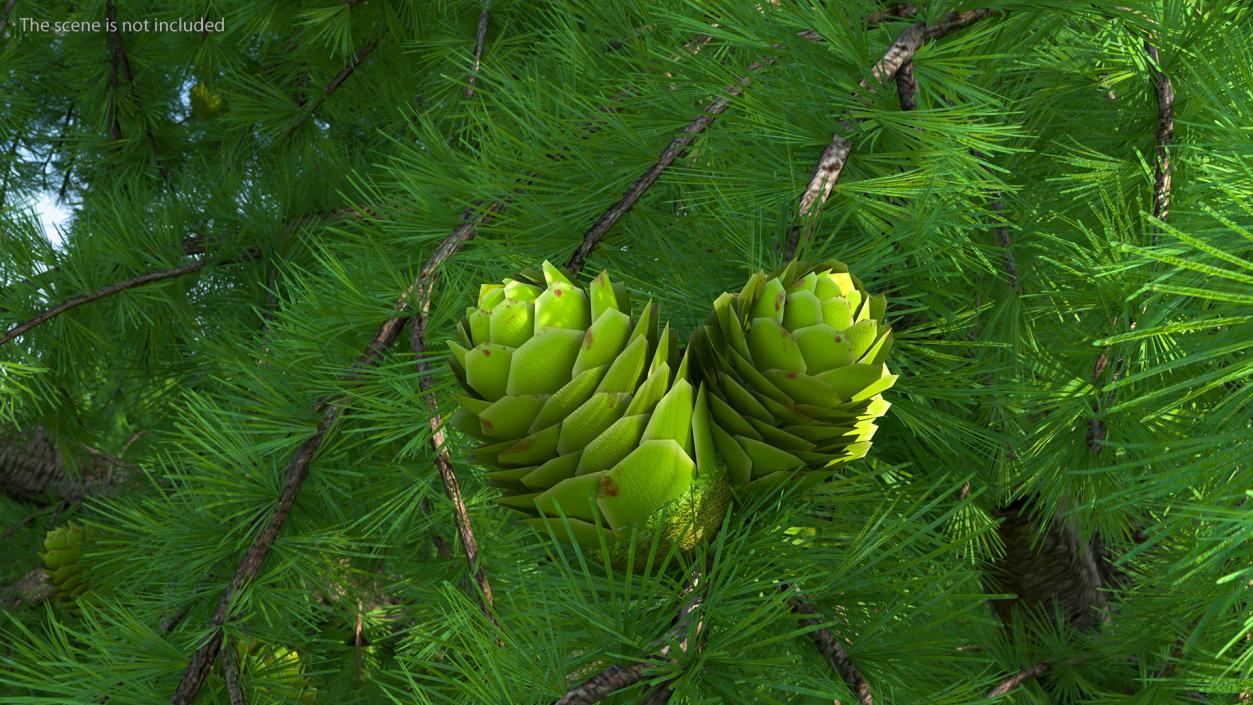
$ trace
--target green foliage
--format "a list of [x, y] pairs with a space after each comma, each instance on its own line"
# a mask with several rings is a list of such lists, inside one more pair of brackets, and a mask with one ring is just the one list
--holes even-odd
[[[18, 19], [104, 19], [109, 1], [23, 0], [9, 7], [0, 53], [0, 322], [4, 331], [58, 303], [132, 277], [205, 258], [202, 271], [144, 285], [69, 310], [0, 348], [0, 421], [6, 430], [46, 429], [69, 461], [92, 448], [132, 463], [140, 489], [59, 508], [1, 501], [0, 592], [37, 566], [43, 532], [73, 518], [91, 527], [92, 598], [74, 614], [48, 602], [0, 614], [0, 703], [167, 703], [242, 557], [274, 509], [288, 464], [336, 398], [344, 403], [257, 578], [232, 597], [226, 639], [268, 654], [299, 653], [301, 677], [245, 656], [240, 676], [250, 702], [296, 702], [306, 678], [319, 703], [547, 703], [609, 663], [645, 663], [644, 680], [613, 698], [637, 703], [648, 685], [669, 682], [676, 703], [856, 701], [845, 683], [812, 646], [782, 587], [805, 592], [881, 702], [976, 703], [1005, 676], [1045, 659], [1052, 670], [1012, 691], [1005, 703], [1230, 702], [1253, 688], [1250, 608], [1253, 346], [1253, 12], [1242, 3], [1187, 0], [996, 2], [1003, 14], [927, 44], [914, 57], [918, 109], [902, 112], [893, 88], [854, 92], [907, 22], [863, 25], [876, 3], [494, 1], [474, 97], [464, 97], [481, 3], [464, 0], [125, 2], [118, 19], [225, 18], [225, 32], [122, 32], [128, 74], [105, 34], [25, 31]], [[611, 270], [637, 300], [655, 300], [682, 340], [704, 320], [716, 296], [779, 266], [798, 198], [833, 131], [854, 143], [852, 157], [799, 254], [846, 262], [871, 291], [887, 293], [895, 383], [871, 452], [816, 489], [734, 507], [715, 540], [689, 557], [662, 554], [630, 573], [507, 517], [469, 454], [476, 441], [451, 431], [447, 443], [495, 598], [495, 624], [483, 615], [436, 468], [426, 391], [449, 417], [458, 385], [437, 342], [449, 338], [479, 287], [547, 259], [563, 263], [602, 213], [714, 99], [747, 74], [752, 79], [594, 250], [587, 271]], [[1045, 610], [1002, 626], [989, 606], [984, 571], [1002, 553], [996, 511], [1013, 500], [1100, 538], [1109, 559], [1109, 621], [1079, 634]], [[503, 205], [433, 277], [426, 352], [419, 360], [401, 340], [367, 370], [353, 365], [442, 239], [495, 202]], [[1157, 103], [1143, 40], [1150, 36], [1176, 94], [1170, 213], [1153, 218]], [[698, 648], [659, 656], [693, 568], [706, 566]], [[74, 215], [55, 246], [30, 207], [42, 194], [58, 195]], [[198, 702], [230, 702], [217, 665]], [[933, 22], [962, 4], [919, 2], [917, 19]], [[221, 97], [218, 112], [196, 110], [196, 85]]]

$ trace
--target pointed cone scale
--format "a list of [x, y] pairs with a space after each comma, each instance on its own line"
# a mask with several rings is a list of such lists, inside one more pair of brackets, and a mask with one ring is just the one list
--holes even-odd
[[659, 307], [650, 300], [644, 307], [639, 317], [636, 321], [635, 326], [631, 333], [628, 343], [634, 342], [637, 338], [645, 338], [649, 343], [653, 343], [657, 338]]
[[894, 339], [891, 329], [880, 329], [878, 338], [876, 339], [858, 361], [865, 364], [883, 364], [886, 360]]
[[581, 450], [622, 416], [630, 400], [630, 395], [623, 393], [596, 393], [561, 422], [561, 428], [556, 451], [561, 455]]
[[529, 488], [541, 490], [551, 487], [563, 480], [574, 476], [580, 461], [581, 454], [577, 452], [550, 459], [536, 468], [531, 469], [519, 479], [522, 484]]
[[570, 381], [572, 369], [582, 343], [583, 333], [579, 331], [556, 328], [548, 328], [533, 337], [514, 351], [507, 389], [509, 395], [552, 394]]
[[538, 515], [538, 511], [535, 505], [535, 501], [539, 497], [540, 493], [530, 493], [526, 494], [512, 495], [499, 497], [495, 502], [499, 505], [534, 516]]
[[670, 359], [671, 353], [677, 346], [677, 342], [669, 325], [667, 324], [659, 337], [648, 369], [650, 374], [661, 365], [669, 363]]
[[561, 481], [539, 495], [535, 500], [535, 506], [547, 516], [562, 516], [580, 519], [591, 522], [595, 520], [596, 504], [595, 498], [603, 477], [608, 473], [590, 473], [585, 475], [578, 475]]
[[692, 437], [698, 477], [706, 476], [717, 467], [716, 453], [712, 436], [710, 416], [708, 406], [708, 397], [707, 388], [702, 383], [698, 391], [692, 414]]
[[591, 318], [595, 323], [607, 311], [616, 311], [629, 314], [629, 311], [621, 311], [618, 306], [617, 296], [607, 271], [601, 271], [593, 280], [589, 288], [591, 311]]
[[543, 277], [549, 288], [558, 283], [574, 286], [574, 282], [568, 277], [566, 273], [548, 261], [546, 259], [542, 264]]
[[741, 437], [736, 439], [752, 462], [752, 478], [755, 479], [770, 472], [782, 470], [794, 470], [802, 468], [804, 464], [799, 458], [788, 452], [761, 441]]
[[[885, 366], [855, 364], [825, 372], [818, 376], [820, 380], [831, 386], [842, 399], [853, 401], [858, 401], [857, 397], [866, 389], [878, 382], [887, 374]], [[874, 393], [860, 397], [864, 400]]]
[[[789, 294], [796, 292], [804, 291], [813, 294], [816, 290], [818, 276], [815, 272], [810, 272], [792, 282], [788, 287]], [[789, 306], [790, 304], [790, 295], [789, 297]]]
[[496, 439], [517, 439], [526, 435], [535, 417], [543, 405], [545, 398], [537, 396], [505, 396], [495, 402], [479, 416], [483, 434]]
[[536, 335], [549, 328], [554, 328], [584, 331], [590, 323], [590, 307], [585, 293], [571, 284], [561, 283], [554, 283], [535, 300], [534, 307], [534, 329]]
[[619, 462], [638, 446], [651, 415], [646, 413], [638, 415], [626, 415], [620, 418], [585, 447], [576, 472], [582, 474], [612, 469]]
[[840, 402], [841, 398], [832, 387], [816, 377], [802, 373], [786, 372], [779, 370], [765, 370], [764, 376], [796, 402], [821, 406], [828, 406]]
[[591, 397], [607, 370], [608, 365], [583, 371], [577, 375], [548, 398], [529, 430], [535, 432], [560, 422]]
[[490, 342], [490, 311], [478, 308], [469, 311], [466, 318], [467, 324], [470, 331], [471, 343], [475, 346]]
[[522, 483], [522, 478], [534, 471], [534, 467], [524, 467], [520, 468], [511, 468], [484, 473], [489, 485], [501, 488], [510, 493], [524, 492], [527, 488]]
[[516, 348], [520, 346], [532, 337], [534, 328], [533, 304], [525, 301], [511, 301], [507, 300], [493, 308], [490, 316], [489, 331], [490, 340], [494, 343]]
[[787, 293], [783, 284], [777, 277], [765, 282], [759, 295], [753, 302], [750, 311], [751, 318], [769, 318], [781, 324], [785, 316], [785, 306], [787, 298]]
[[740, 412], [715, 394], [710, 394], [707, 399], [712, 417], [717, 424], [730, 433], [736, 435], [747, 435], [756, 437], [758, 435], [754, 428]]
[[595, 524], [577, 519], [557, 517], [544, 517], [540, 518], [527, 519], [526, 523], [534, 527], [541, 532], [561, 540], [571, 540], [587, 551], [595, 551], [600, 549], [602, 545], [610, 546], [614, 538], [614, 533], [605, 528], [596, 526]]
[[716, 451], [726, 461], [729, 474], [733, 485], [741, 485], [750, 481], [751, 477], [752, 462], [737, 439], [714, 423], [711, 427], [712, 434]]
[[539, 287], [526, 283], [510, 279], [505, 281], [504, 291], [506, 300], [532, 302], [544, 291]]
[[784, 449], [790, 452], [807, 451], [812, 450], [816, 447], [815, 444], [799, 436], [794, 435], [778, 427], [760, 422], [753, 422], [753, 426], [765, 442], [778, 448]]
[[760, 400], [730, 375], [724, 373], [720, 376], [727, 402], [738, 412], [744, 416], [756, 418], [765, 421], [773, 421], [772, 415]]
[[804, 372], [805, 362], [800, 350], [788, 331], [772, 318], [754, 318], [748, 334], [748, 345], [756, 368], [760, 370], [771, 369], [778, 369], [796, 372]]
[[464, 374], [465, 367], [468, 350], [464, 347], [451, 340], [446, 341], [451, 353], [450, 362], [455, 369], [459, 369]]
[[507, 394], [512, 358], [515, 351], [502, 345], [486, 343], [478, 346], [466, 354], [466, 374], [467, 384], [482, 398], [494, 402]]
[[690, 383], [680, 378], [656, 407], [642, 437], [643, 441], [668, 439], [677, 442], [685, 454], [691, 455], [691, 427], [694, 398], [693, 390]]
[[834, 283], [841, 293], [841, 295], [847, 295], [851, 292], [856, 291], [857, 287], [850, 273], [844, 272], [833, 271], [826, 276], [830, 281]]
[[866, 319], [857, 322], [845, 331], [853, 350], [854, 359], [860, 358], [870, 347], [877, 337], [878, 325], [874, 320]]
[[826, 324], [819, 324], [795, 330], [792, 335], [806, 363], [806, 373], [813, 375], [831, 369], [853, 363], [852, 347], [846, 335]]
[[787, 296], [784, 318], [782, 322], [783, 327], [790, 331], [823, 323], [823, 314], [821, 304], [818, 298], [811, 291], [802, 290], [792, 293]]
[[842, 296], [835, 296], [821, 301], [823, 316], [823, 322], [836, 330], [844, 330], [853, 325], [853, 316], [854, 310], [847, 299]]
[[816, 282], [814, 290], [815, 295], [821, 301], [842, 295], [839, 288], [827, 275], [824, 271], [820, 276], [816, 277]]
[[489, 440], [489, 437], [483, 432], [477, 415], [463, 408], [455, 411], [449, 419], [448, 426], [479, 440]]
[[492, 307], [504, 300], [505, 294], [504, 289], [502, 284], [481, 284], [478, 300], [478, 307], [486, 311], [490, 311]]
[[650, 413], [665, 394], [670, 383], [670, 367], [664, 364], [659, 368], [653, 371], [645, 381], [636, 391], [625, 413], [627, 416]]
[[646, 441], [609, 471], [599, 478], [594, 474], [579, 477], [598, 478], [597, 503], [610, 529], [640, 526], [655, 512], [689, 491], [695, 478], [695, 463], [676, 442], [669, 440]]
[[644, 368], [648, 350], [648, 340], [643, 337], [637, 337], [630, 341], [621, 354], [613, 361], [597, 389], [598, 392], [633, 393], [637, 387]]
[[607, 310], [589, 327], [584, 335], [572, 372], [577, 375], [581, 371], [610, 363], [622, 352], [629, 335], [631, 322], [629, 315], [613, 310]]
[[511, 443], [498, 452], [496, 464], [511, 466], [524, 466], [541, 464], [556, 455], [556, 448], [559, 432], [559, 425], [554, 425]]
[[755, 393], [758, 399], [772, 414], [776, 414], [776, 410], [769, 405], [769, 399], [785, 407], [791, 406], [793, 402], [786, 394], [770, 383], [752, 363], [733, 352], [730, 356], [733, 367], [746, 387]]

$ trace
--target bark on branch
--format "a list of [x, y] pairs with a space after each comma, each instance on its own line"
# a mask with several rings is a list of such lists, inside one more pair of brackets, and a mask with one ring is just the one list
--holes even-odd
[[323, 91], [302, 114], [299, 118], [284, 134], [284, 138], [290, 138], [320, 107], [357, 69], [373, 52], [378, 46], [380, 39], [376, 37], [355, 53], [349, 62], [327, 85]]
[[[173, 268], [145, 273], [120, 282], [112, 284], [94, 292], [73, 297], [8, 330], [0, 339], [0, 347], [8, 343], [32, 329], [73, 308], [105, 298], [126, 290], [156, 282], [179, 277], [199, 271], [212, 262], [208, 259], [202, 258]], [[228, 264], [260, 258], [260, 251], [254, 247], [243, 255], [232, 259], [217, 260], [214, 264]]]
[[836, 638], [828, 629], [818, 626], [823, 623], [812, 603], [801, 597], [796, 597], [789, 601], [792, 611], [800, 616], [800, 625], [808, 627], [819, 627], [808, 633], [812, 642], [842, 678], [850, 690], [857, 697], [859, 705], [873, 705], [873, 699], [868, 683]]
[[986, 697], [992, 699], [1002, 697], [1029, 680], [1034, 679], [1051, 670], [1051, 663], [1047, 661], [1043, 661], [1023, 669], [1003, 681], [989, 691]]
[[55, 501], [74, 503], [87, 496], [107, 493], [119, 487], [134, 469], [121, 460], [94, 449], [84, 447], [84, 462], [73, 468], [67, 467], [65, 460], [56, 443], [41, 427], [25, 433], [13, 435], [0, 440], [0, 492], [18, 501], [32, 502]]
[[[871, 70], [872, 82], [866, 79], [859, 81], [859, 91], [854, 95], [862, 101], [877, 92], [879, 86], [894, 79], [903, 66], [912, 61], [913, 57], [925, 41], [936, 39], [970, 25], [979, 20], [998, 14], [995, 10], [981, 9], [952, 13], [931, 26], [916, 22], [903, 32]], [[799, 201], [797, 221], [812, 219], [826, 202], [840, 177], [853, 149], [852, 142], [836, 132], [824, 150]], [[792, 259], [800, 243], [802, 232], [798, 225], [789, 232], [783, 250], [784, 260]], [[841, 119], [838, 124], [851, 134], [856, 128], [857, 120]]]
[[[221, 628], [230, 617], [229, 610], [232, 599], [255, 579], [279, 531], [282, 527], [308, 474], [311, 461], [321, 446], [330, 428], [343, 412], [347, 402], [343, 397], [319, 398], [312, 410], [322, 416], [312, 435], [300, 446], [286, 468], [283, 486], [272, 514], [249, 548], [222, 596], [210, 624], [212, 636], [192, 657], [172, 698], [173, 705], [190, 705], [203, 683], [222, 644], [223, 634]], [[458, 227], [440, 243], [415, 279], [395, 303], [393, 316], [384, 322], [364, 352], [350, 369], [348, 377], [351, 381], [362, 371], [378, 364], [385, 352], [397, 338], [408, 317], [406, 312], [414, 295], [421, 290], [424, 282], [450, 257], [475, 235], [476, 220]]]
[[479, 18], [476, 33], [476, 42], [465, 94], [466, 99], [473, 97], [478, 74], [485, 45], [487, 31], [490, 18], [490, 0], [482, 0], [482, 7]]

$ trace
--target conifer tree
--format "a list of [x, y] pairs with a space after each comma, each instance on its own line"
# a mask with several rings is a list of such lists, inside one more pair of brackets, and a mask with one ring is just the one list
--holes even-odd
[[[1228, 0], [805, 2], [316, 0], [308, 3], [6, 0], [0, 9], [0, 703], [893, 703], [1243, 703], [1253, 698], [1253, 342], [1253, 8]], [[606, 269], [637, 304], [652, 300], [681, 345], [708, 320], [720, 295], [796, 261], [839, 261], [886, 302], [894, 383], [868, 452], [813, 481], [736, 495], [717, 530], [686, 552], [634, 535], [640, 560], [617, 561], [607, 552], [525, 522], [503, 509], [480, 442], [452, 419], [465, 400], [447, 345], [485, 285], [552, 262], [579, 287]], [[55, 233], [40, 223], [39, 200], [59, 202], [72, 216]]]

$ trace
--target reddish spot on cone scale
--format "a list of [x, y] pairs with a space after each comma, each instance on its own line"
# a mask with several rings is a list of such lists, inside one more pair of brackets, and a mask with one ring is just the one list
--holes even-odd
[[490, 420], [482, 419], [481, 422], [485, 429], [489, 430], [494, 427]]
[[787, 379], [795, 379], [797, 375], [796, 374], [795, 372], [788, 372], [784, 374]]
[[530, 449], [534, 443], [533, 439], [529, 437], [520, 440], [509, 447], [505, 452], [510, 453], [518, 453]]
[[554, 289], [554, 294], [555, 296], [560, 297], [563, 295], [563, 291], [560, 289]]
[[600, 485], [600, 494], [603, 496], [619, 496], [619, 490], [612, 478], [607, 475], [602, 477]]
[[589, 329], [586, 333], [583, 340], [583, 347], [588, 348], [592, 347], [594, 338], [593, 332]]
[[834, 342], [838, 343], [842, 341], [842, 337], [838, 334], [834, 336]]
[[[482, 352], [484, 356], [489, 356], [492, 354], [491, 353], [490, 349], [484, 348]], [[837, 341], [838, 343], [838, 338]]]
[[777, 311], [781, 310], [782, 305], [786, 298], [786, 294], [783, 292], [781, 292], [776, 295], [774, 303], [774, 309]]

